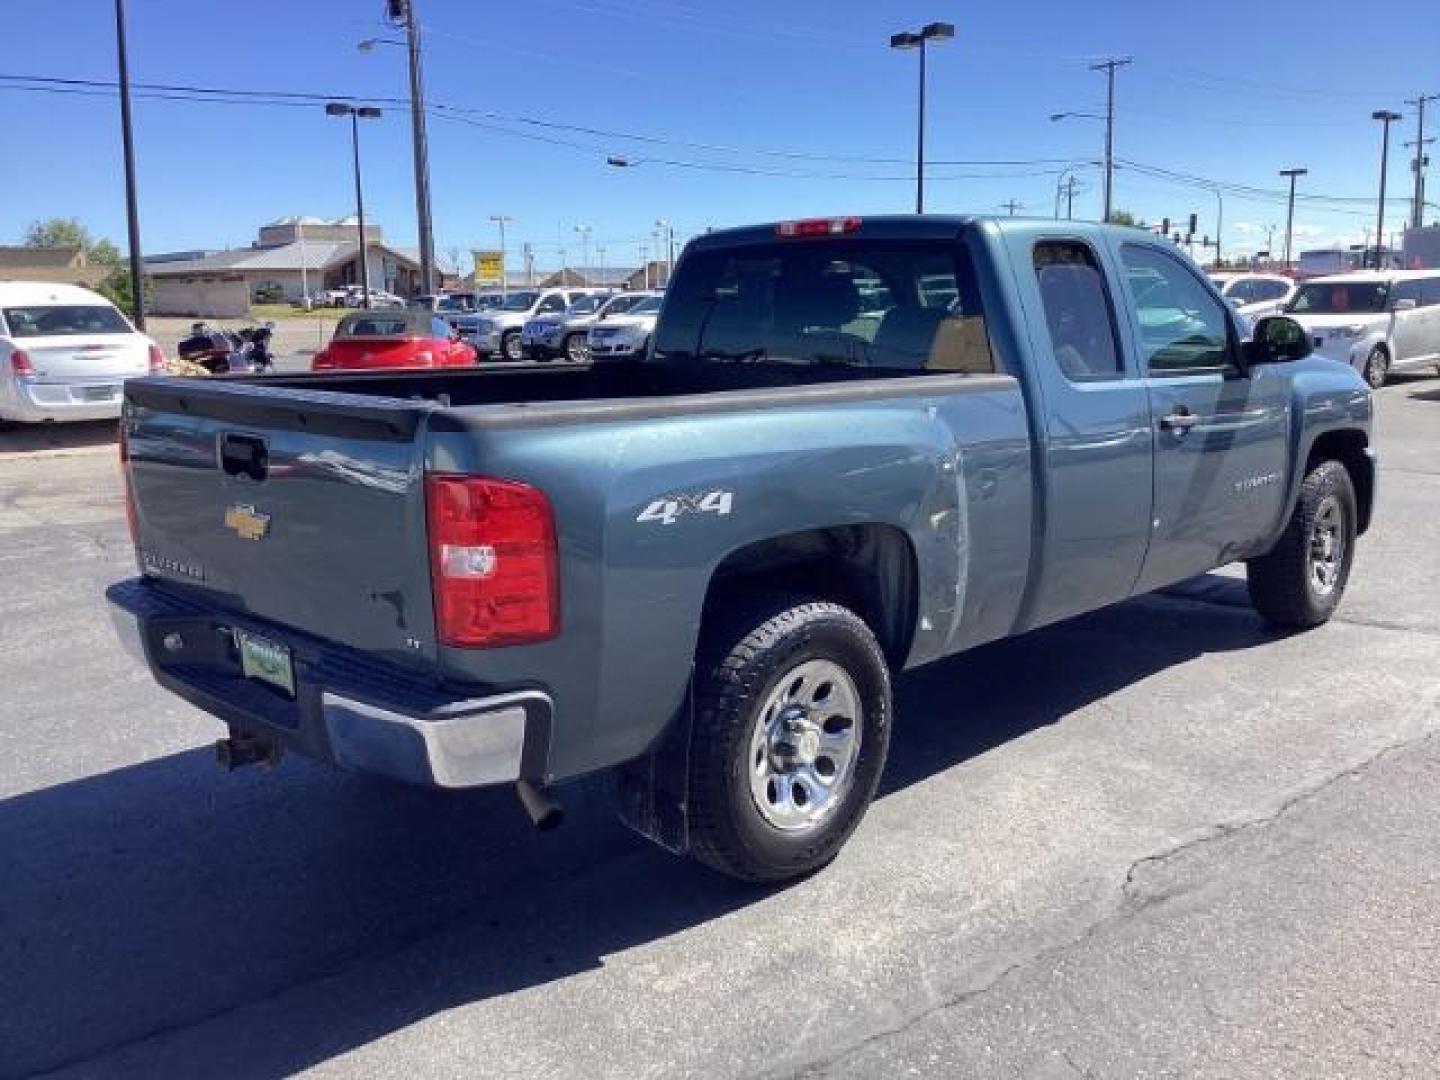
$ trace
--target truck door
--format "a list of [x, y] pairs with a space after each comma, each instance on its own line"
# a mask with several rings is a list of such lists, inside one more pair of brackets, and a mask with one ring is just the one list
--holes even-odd
[[1042, 568], [1031, 597], [1028, 625], [1040, 625], [1128, 597], [1142, 565], [1148, 540], [1152, 494], [1152, 443], [1148, 399], [1137, 365], [1126, 362], [1117, 319], [1117, 297], [1111, 295], [1102, 255], [1083, 239], [1059, 235], [1039, 238], [1016, 264], [1027, 308], [1037, 304], [1045, 327], [1032, 317], [1031, 338], [1045, 441], [1046, 485]]
[[1142, 353], [1154, 444], [1154, 505], [1150, 544], [1138, 590], [1152, 590], [1252, 554], [1272, 535], [1282, 512], [1288, 481], [1289, 381], [1284, 365], [1262, 367], [1244, 376], [1238, 364], [1239, 339], [1226, 306], [1203, 282], [1197, 269], [1180, 257], [1153, 244], [1128, 242], [1118, 245], [1130, 296], [1129, 316]]

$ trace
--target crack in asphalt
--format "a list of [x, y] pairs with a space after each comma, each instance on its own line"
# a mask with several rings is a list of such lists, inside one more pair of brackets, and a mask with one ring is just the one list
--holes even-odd
[[1358, 776], [1387, 758], [1440, 738], [1440, 727], [1385, 746], [1360, 760], [1281, 800], [1272, 810], [1253, 818], [1208, 826], [1197, 834], [1162, 850], [1136, 858], [1128, 865], [1117, 891], [1118, 903], [1111, 910], [1090, 922], [1077, 934], [1038, 949], [1009, 964], [989, 979], [918, 1011], [902, 1023], [877, 1030], [839, 1052], [777, 1075], [800, 1078], [819, 1076], [875, 1044], [906, 1032], [925, 1020], [985, 996], [1006, 981], [1010, 976], [1076, 949], [1100, 933], [1181, 894], [1166, 892], [1147, 897], [1136, 894], [1135, 876], [1142, 868], [1159, 865], [1197, 848], [1243, 833], [1270, 827], [1299, 805], [1314, 799], [1339, 782]]

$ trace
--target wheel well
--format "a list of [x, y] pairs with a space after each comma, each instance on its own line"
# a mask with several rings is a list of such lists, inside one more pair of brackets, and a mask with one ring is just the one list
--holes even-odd
[[1357, 533], [1363, 533], [1368, 529], [1372, 514], [1375, 481], [1373, 461], [1366, 452], [1368, 441], [1363, 432], [1351, 429], [1326, 432], [1317, 438], [1310, 451], [1305, 468], [1306, 475], [1323, 460], [1336, 460], [1345, 466], [1356, 493], [1357, 505]]
[[718, 610], [763, 594], [777, 595], [792, 594], [843, 604], [856, 612], [874, 632], [892, 667], [899, 667], [907, 655], [915, 627], [917, 607], [916, 560], [910, 540], [902, 530], [889, 525], [869, 524], [806, 530], [756, 542], [730, 553], [716, 569], [707, 590], [703, 618], [707, 625]]

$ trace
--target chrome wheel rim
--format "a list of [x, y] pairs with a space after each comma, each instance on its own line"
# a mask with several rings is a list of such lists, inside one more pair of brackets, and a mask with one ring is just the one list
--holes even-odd
[[748, 767], [751, 797], [762, 818], [772, 827], [789, 832], [813, 828], [828, 816], [843, 799], [854, 779], [861, 743], [862, 717], [859, 692], [853, 679], [841, 666], [830, 660], [808, 660], [787, 671], [779, 678], [759, 711], [749, 745]]
[[504, 339], [502, 344], [505, 354], [508, 359], [517, 361], [523, 359], [523, 348], [518, 334], [512, 334]]
[[568, 358], [573, 362], [579, 363], [584, 361], [585, 357], [586, 345], [584, 337], [579, 335], [574, 335], [567, 341], [566, 350]]
[[1308, 555], [1309, 581], [1317, 596], [1326, 597], [1336, 589], [1343, 564], [1346, 542], [1343, 511], [1338, 500], [1331, 496], [1322, 501], [1312, 522]]

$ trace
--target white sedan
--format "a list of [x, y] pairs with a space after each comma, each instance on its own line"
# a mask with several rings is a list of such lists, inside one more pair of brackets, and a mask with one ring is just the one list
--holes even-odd
[[92, 291], [72, 285], [0, 281], [0, 421], [32, 422], [119, 418], [124, 380], [163, 370], [164, 358], [156, 342], [136, 330], [112, 303]]
[[587, 350], [592, 362], [640, 357], [646, 354], [663, 298], [659, 293], [647, 296], [621, 315], [593, 325], [587, 333]]
[[1224, 298], [1240, 314], [1252, 320], [1267, 315], [1279, 313], [1295, 294], [1296, 284], [1292, 279], [1276, 274], [1255, 273], [1213, 274], [1212, 279]]

